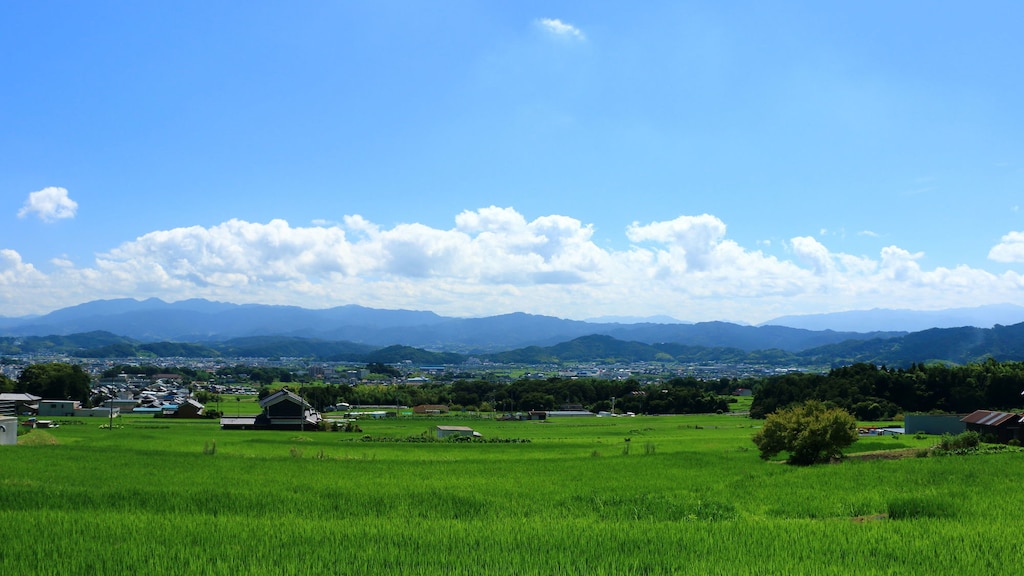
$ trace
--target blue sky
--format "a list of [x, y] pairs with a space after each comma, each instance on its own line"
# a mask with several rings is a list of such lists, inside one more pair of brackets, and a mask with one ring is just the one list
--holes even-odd
[[11, 0], [0, 5], [0, 316], [20, 316], [103, 298], [205, 299], [325, 307], [349, 304], [475, 316], [521, 311], [572, 318], [667, 315], [680, 319], [760, 322], [777, 316], [873, 308], [933, 309], [999, 303], [1023, 304], [1024, 272], [1024, 76], [1019, 74], [1024, 6], [1017, 2], [447, 2], [59, 2]]

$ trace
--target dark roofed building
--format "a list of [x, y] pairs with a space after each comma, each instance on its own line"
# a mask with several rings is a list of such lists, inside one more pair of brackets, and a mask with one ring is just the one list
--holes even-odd
[[162, 417], [187, 418], [201, 418], [205, 409], [204, 405], [193, 399], [189, 398], [179, 404], [165, 404], [162, 408]]
[[1022, 440], [1021, 415], [1013, 413], [982, 410], [977, 410], [961, 419], [968, 431], [974, 431], [984, 436], [991, 436], [1001, 443], [1005, 443], [1013, 439]]
[[317, 430], [322, 417], [311, 405], [298, 395], [286, 389], [282, 389], [260, 400], [259, 405], [264, 411], [255, 417], [226, 417], [221, 419], [221, 429], [264, 429], [287, 430]]

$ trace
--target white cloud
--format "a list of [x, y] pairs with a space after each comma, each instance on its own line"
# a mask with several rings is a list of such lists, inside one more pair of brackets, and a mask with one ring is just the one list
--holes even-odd
[[[341, 224], [296, 227], [281, 219], [262, 223], [232, 220], [211, 227], [195, 226], [150, 232], [100, 254], [90, 266], [80, 267], [63, 256], [50, 260], [52, 272], [43, 273], [12, 250], [0, 250], [0, 298], [7, 314], [35, 313], [98, 298], [157, 296], [170, 301], [198, 297], [224, 301], [298, 305], [313, 308], [353, 303], [382, 308], [426, 309], [449, 315], [476, 316], [519, 311], [578, 319], [608, 314], [637, 315], [665, 314], [688, 320], [742, 320], [756, 323], [783, 314], [870, 308], [936, 308], [1018, 301], [1024, 278], [1013, 271], [999, 275], [968, 267], [924, 269], [922, 253], [890, 245], [873, 258], [832, 252], [822, 240], [804, 235], [781, 244], [779, 256], [763, 252], [772, 247], [746, 248], [728, 237], [725, 222], [708, 214], [630, 225], [622, 232], [632, 244], [625, 249], [608, 249], [596, 244], [594, 227], [566, 215], [544, 215], [531, 220], [511, 207], [488, 207], [459, 213], [448, 230], [414, 223], [383, 227], [359, 215], [344, 216]], [[1000, 246], [1024, 259], [1024, 233], [1010, 233]]]
[[[726, 226], [719, 218], [706, 214], [698, 216], [682, 216], [670, 221], [656, 222], [646, 225], [641, 225], [635, 222], [626, 230], [627, 237], [634, 242], [654, 241], [668, 246], [668, 250], [659, 253], [663, 262], [674, 260], [672, 267], [678, 272], [685, 270], [703, 270], [714, 264], [714, 255], [726, 233]], [[684, 268], [678, 267], [685, 264]]]
[[74, 218], [78, 207], [77, 203], [68, 196], [68, 191], [61, 187], [49, 187], [30, 193], [23, 206], [18, 213], [19, 219], [34, 214], [41, 220], [45, 222], [53, 222], [60, 219]]
[[1024, 262], [1024, 232], [1018, 232], [1014, 231], [1007, 234], [1002, 237], [1000, 243], [989, 250], [988, 258], [997, 262], [1012, 263]]
[[549, 33], [559, 37], [569, 38], [579, 40], [585, 40], [585, 36], [580, 29], [570, 24], [562, 22], [560, 19], [542, 18], [536, 21], [536, 24], [542, 29]]
[[833, 269], [833, 262], [828, 250], [825, 246], [813, 238], [809, 237], [794, 237], [790, 242], [794, 253], [800, 261], [810, 266], [818, 274], [823, 274]]

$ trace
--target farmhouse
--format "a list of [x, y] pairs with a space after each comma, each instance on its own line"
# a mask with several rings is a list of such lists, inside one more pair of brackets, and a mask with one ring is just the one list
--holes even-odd
[[444, 426], [440, 425], [436, 427], [437, 433], [437, 438], [442, 439], [452, 436], [471, 437], [483, 437], [480, 433], [474, 431], [472, 428], [464, 426]]
[[193, 399], [189, 398], [178, 404], [164, 404], [161, 413], [157, 416], [179, 418], [198, 418], [202, 416], [205, 408], [204, 405]]
[[1023, 419], [1020, 414], [982, 410], [977, 410], [961, 419], [968, 431], [975, 431], [984, 436], [989, 435], [995, 437], [1002, 444], [1014, 439], [1019, 440], [1024, 439], [1021, 428]]
[[259, 405], [264, 411], [254, 418], [249, 417], [221, 418], [221, 429], [241, 429], [316, 430], [322, 419], [321, 415], [311, 405], [298, 395], [286, 389], [283, 389], [260, 400]]

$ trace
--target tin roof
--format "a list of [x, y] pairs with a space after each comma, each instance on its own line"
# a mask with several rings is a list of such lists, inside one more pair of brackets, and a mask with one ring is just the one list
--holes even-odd
[[26, 393], [0, 393], [0, 401], [30, 402], [35, 402], [42, 399], [41, 397]]
[[1012, 419], [1020, 419], [1019, 415], [1013, 413], [999, 412], [983, 410], [977, 410], [961, 419], [962, 422], [987, 426], [998, 426]]

